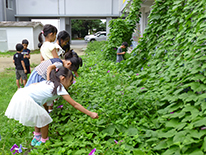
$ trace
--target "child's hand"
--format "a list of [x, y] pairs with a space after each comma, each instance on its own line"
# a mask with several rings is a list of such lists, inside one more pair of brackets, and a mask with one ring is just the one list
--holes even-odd
[[122, 52], [124, 54], [127, 52]]
[[97, 119], [99, 117], [97, 113], [93, 112], [91, 112], [90, 117], [93, 119]]
[[25, 75], [27, 72], [27, 70], [25, 68], [24, 71]]

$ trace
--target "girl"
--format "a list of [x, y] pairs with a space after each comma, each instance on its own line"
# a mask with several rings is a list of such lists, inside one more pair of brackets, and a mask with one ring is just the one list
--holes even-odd
[[74, 57], [75, 58], [67, 58], [67, 55], [64, 60], [58, 59], [60, 58], [55, 58], [44, 61], [37, 66], [32, 72], [25, 86], [26, 87], [30, 85], [31, 84], [39, 82], [46, 80], [49, 80], [49, 75], [52, 69], [54, 69], [59, 68], [63, 66], [73, 71], [73, 70], [77, 70], [79, 67], [79, 61], [78, 59]]
[[[68, 58], [76, 57], [79, 61], [79, 66], [82, 66], [82, 59], [80, 58], [76, 52], [75, 53], [73, 49], [70, 50], [70, 45], [68, 42], [64, 47], [63, 45], [63, 50], [65, 50], [66, 55], [65, 53], [65, 58], [70, 59]], [[76, 77], [80, 77], [79, 76], [76, 69], [75, 71], [73, 71]]]
[[[49, 24], [46, 24], [43, 29], [43, 31], [41, 31], [38, 37], [39, 42], [41, 42], [37, 45], [40, 47], [41, 57], [41, 61], [47, 60], [53, 58], [58, 58], [58, 56], [55, 46], [52, 42], [54, 42], [56, 38], [57, 30], [58, 29], [54, 26]], [[45, 38], [45, 42], [43, 44], [43, 40], [42, 35], [43, 34]]]
[[71, 44], [69, 43], [70, 39], [70, 36], [68, 32], [66, 31], [63, 31], [59, 32], [59, 33], [57, 37], [57, 40], [55, 44], [56, 49], [59, 57], [62, 58], [64, 56], [65, 52], [65, 51], [61, 48], [67, 44]]
[[18, 90], [14, 95], [11, 100], [5, 113], [8, 118], [13, 118], [21, 123], [26, 126], [35, 126], [34, 138], [31, 143], [32, 146], [38, 146], [42, 143], [45, 143], [48, 139], [48, 129], [49, 125], [52, 121], [52, 118], [50, 116], [42, 106], [47, 101], [51, 101], [60, 96], [61, 96], [75, 108], [91, 117], [92, 119], [98, 118], [98, 114], [94, 112], [89, 111], [82, 106], [71, 98], [68, 93], [67, 90], [73, 82], [73, 76], [71, 71], [64, 67], [62, 67], [57, 70], [52, 70], [50, 76], [50, 81], [43, 81]]

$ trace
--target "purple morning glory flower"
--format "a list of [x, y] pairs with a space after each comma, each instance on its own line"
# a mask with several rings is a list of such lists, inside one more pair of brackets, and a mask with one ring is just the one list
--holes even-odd
[[103, 49], [100, 50], [103, 51]]
[[143, 67], [140, 69], [143, 70]]
[[106, 72], [109, 73], [111, 71], [109, 70]]
[[97, 65], [96, 63], [95, 66]]
[[75, 82], [77, 81], [73, 81], [73, 84], [77, 83]]
[[61, 105], [56, 108], [63, 108], [63, 105]]
[[149, 64], [148, 66], [150, 66]]
[[113, 141], [117, 144], [119, 143], [115, 140]]
[[90, 155], [94, 155], [94, 153], [96, 150], [96, 148], [95, 148], [88, 154]]
[[145, 89], [143, 86], [141, 89]]
[[92, 67], [88, 68], [91, 69], [91, 68]]
[[170, 112], [170, 114], [174, 114], [174, 112]]
[[138, 76], [140, 74], [137, 73], [136, 75]]
[[201, 130], [205, 130], [206, 128], [206, 127], [202, 127]]
[[14, 149], [15, 151], [13, 154], [19, 153], [18, 150], [19, 147], [15, 144], [14, 144], [10, 150], [12, 152]]
[[116, 48], [113, 49], [116, 50]]

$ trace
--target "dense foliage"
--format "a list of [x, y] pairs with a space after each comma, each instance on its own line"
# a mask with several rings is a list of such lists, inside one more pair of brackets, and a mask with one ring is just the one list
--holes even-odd
[[77, 37], [82, 38], [89, 34], [89, 33], [92, 34], [95, 32], [101, 31], [105, 31], [106, 29], [106, 22], [104, 23], [100, 20], [81, 20], [73, 19], [72, 21], [71, 19], [72, 29], [72, 38], [73, 38]]
[[116, 56], [116, 49], [124, 42], [128, 42], [129, 45], [131, 45], [131, 38], [137, 23], [139, 23], [141, 13], [140, 11], [142, 0], [133, 0], [131, 3], [131, 5], [126, 13], [126, 10], [124, 11], [127, 16], [125, 19], [124, 14], [123, 15], [121, 18], [113, 19], [111, 20], [109, 25], [110, 29], [110, 33], [108, 35], [108, 43], [106, 47], [105, 45], [104, 52], [105, 59], [111, 60], [115, 60]]

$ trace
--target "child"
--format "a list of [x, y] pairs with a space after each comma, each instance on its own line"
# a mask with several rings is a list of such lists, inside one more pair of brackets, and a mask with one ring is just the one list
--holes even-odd
[[119, 63], [123, 60], [123, 56], [121, 56], [125, 54], [125, 52], [122, 52], [122, 49], [124, 49], [128, 47], [128, 43], [127, 42], [123, 42], [121, 46], [117, 49], [117, 58], [116, 62], [120, 62]]
[[65, 51], [61, 48], [67, 44], [71, 44], [69, 43], [70, 39], [70, 36], [68, 32], [66, 31], [62, 31], [60, 32], [59, 33], [57, 37], [57, 40], [55, 44], [55, 45], [59, 58], [63, 58], [63, 57], [65, 53]]
[[50, 116], [42, 106], [47, 101], [51, 101], [60, 96], [61, 96], [75, 108], [91, 117], [92, 119], [98, 118], [98, 114], [94, 112], [89, 111], [82, 106], [71, 98], [67, 91], [68, 88], [72, 85], [73, 81], [73, 76], [71, 71], [64, 67], [62, 67], [57, 70], [52, 70], [50, 74], [50, 81], [43, 81], [39, 83], [31, 85], [17, 91], [12, 98], [5, 113], [8, 118], [13, 118], [21, 123], [26, 126], [35, 126], [35, 130], [33, 139], [31, 142], [31, 146], [38, 146], [45, 142], [49, 139], [48, 134], [48, 129], [49, 125], [52, 121], [52, 118]]
[[[82, 60], [78, 55], [76, 52], [75, 53], [73, 49], [70, 50], [70, 45], [68, 42], [64, 47], [63, 45], [63, 50], [65, 50], [65, 54], [66, 52], [65, 57], [66, 58], [68, 59], [74, 57], [78, 58], [79, 62], [79, 65], [81, 68], [82, 64]], [[76, 77], [80, 77], [79, 76], [77, 72], [77, 70], [75, 70], [73, 71]]]
[[54, 69], [59, 68], [63, 66], [71, 70], [75, 70], [79, 68], [79, 62], [77, 58], [66, 58], [66, 56], [64, 60], [58, 59], [60, 58], [55, 58], [44, 61], [37, 66], [32, 72], [25, 86], [26, 87], [30, 85], [31, 84], [39, 82], [46, 80], [49, 80], [49, 75], [52, 69]]
[[13, 63], [15, 64], [16, 74], [16, 83], [19, 90], [20, 86], [19, 81], [20, 77], [21, 77], [23, 81], [24, 87], [26, 84], [26, 78], [27, 80], [26, 74], [27, 72], [23, 58], [23, 55], [21, 53], [23, 50], [23, 45], [21, 44], [17, 44], [16, 47], [17, 52], [18, 53], [14, 54], [13, 59]]
[[[27, 72], [26, 75], [31, 73], [30, 68], [30, 60], [29, 62], [30, 56], [30, 50], [27, 48], [29, 43], [27, 39], [23, 39], [25, 40], [22, 40], [22, 44], [24, 48], [23, 49], [22, 53], [20, 54], [23, 54], [24, 61]], [[23, 83], [21, 78], [21, 85]]]
[[[40, 47], [41, 57], [41, 61], [47, 60], [53, 58], [58, 58], [58, 56], [55, 46], [52, 42], [54, 42], [56, 38], [57, 30], [55, 26], [48, 24], [46, 24], [43, 29], [43, 31], [41, 31], [38, 37], [40, 44], [38, 44], [38, 47]], [[43, 34], [45, 38], [45, 42], [43, 44], [42, 34]]]

